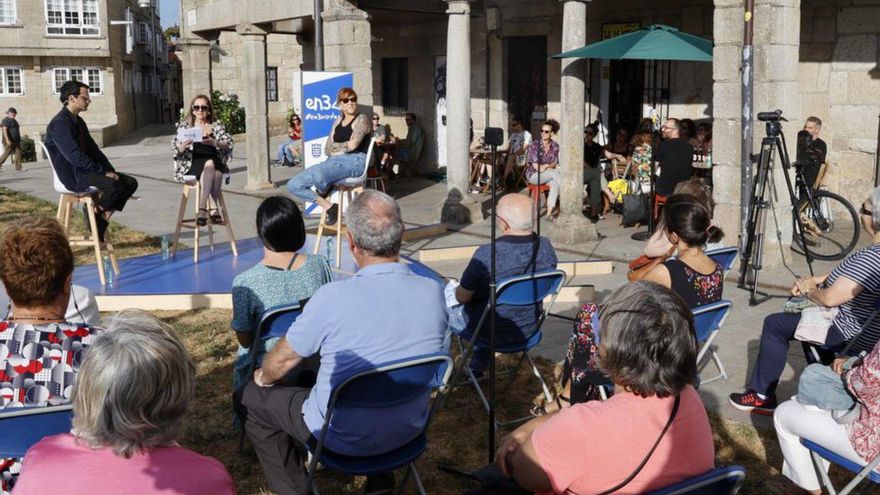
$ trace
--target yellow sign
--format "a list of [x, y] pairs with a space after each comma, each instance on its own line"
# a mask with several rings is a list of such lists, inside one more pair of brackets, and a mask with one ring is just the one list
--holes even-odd
[[602, 25], [602, 38], [603, 40], [619, 36], [623, 34], [629, 33], [640, 29], [640, 22], [630, 22], [628, 23], [608, 23]]

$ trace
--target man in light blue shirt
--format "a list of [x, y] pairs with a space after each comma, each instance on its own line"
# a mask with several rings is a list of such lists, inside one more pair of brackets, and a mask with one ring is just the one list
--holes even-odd
[[[438, 282], [415, 274], [398, 259], [404, 229], [399, 208], [394, 200], [383, 193], [368, 190], [354, 200], [347, 213], [348, 238], [351, 252], [360, 269], [352, 278], [324, 285], [315, 293], [287, 334], [265, 357], [262, 368], [256, 371], [252, 381], [245, 387], [241, 403], [247, 416], [246, 430], [256, 450], [271, 490], [281, 494], [306, 493], [306, 476], [300, 442], [314, 443], [320, 434], [332, 388], [356, 373], [385, 362], [442, 351], [447, 321], [443, 289]], [[378, 419], [375, 410], [347, 416], [335, 415], [325, 441], [326, 448], [338, 454], [362, 456], [384, 453], [407, 443], [419, 434], [427, 419], [430, 397], [426, 395], [415, 400], [381, 410]], [[311, 387], [274, 385], [306, 357], [318, 354], [321, 360], [316, 383]]]

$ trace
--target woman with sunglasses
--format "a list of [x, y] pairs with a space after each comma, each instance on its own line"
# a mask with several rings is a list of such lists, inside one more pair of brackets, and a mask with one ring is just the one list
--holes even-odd
[[308, 168], [290, 180], [287, 185], [289, 191], [293, 196], [306, 202], [315, 202], [327, 212], [326, 223], [331, 225], [336, 222], [338, 205], [330, 202], [327, 198], [334, 183], [347, 178], [362, 175], [370, 142], [371, 126], [367, 116], [358, 112], [357, 103], [357, 95], [353, 89], [345, 87], [338, 90], [337, 101], [341, 115], [334, 123], [324, 149], [329, 158], [323, 162]]
[[558, 214], [557, 202], [561, 183], [561, 175], [559, 169], [559, 144], [552, 139], [560, 128], [559, 124], [556, 120], [550, 119], [541, 124], [541, 139], [532, 141], [527, 154], [527, 163], [526, 178], [530, 184], [546, 184], [550, 186], [547, 205], [547, 215], [553, 220]]
[[[820, 306], [837, 308], [837, 313], [834, 317], [824, 339], [823, 350], [818, 353], [826, 365], [832, 361], [834, 350], [842, 350], [860, 331], [871, 316], [880, 298], [880, 188], [875, 188], [862, 205], [860, 213], [863, 228], [872, 240], [870, 245], [850, 255], [828, 274], [797, 279], [791, 290], [792, 296], [803, 297]], [[746, 392], [730, 394], [729, 402], [737, 409], [765, 414], [772, 414], [777, 405], [775, 390], [785, 366], [789, 342], [793, 340], [801, 317], [801, 313], [776, 313], [768, 316], [764, 319], [758, 356]], [[866, 339], [859, 339], [857, 348], [870, 350], [880, 335], [880, 318], [874, 318], [862, 334]], [[808, 357], [812, 355], [805, 342], [804, 350]]]
[[300, 160], [301, 154], [302, 125], [300, 116], [293, 112], [289, 120], [288, 137], [280, 144], [277, 154], [277, 162], [276, 166], [281, 167], [289, 167], [297, 165]]
[[[201, 128], [203, 138], [201, 142], [194, 142], [190, 140], [181, 141], [176, 133], [172, 141], [172, 152], [175, 163], [174, 177], [177, 182], [185, 182], [185, 176], [194, 176], [201, 182], [201, 192], [198, 202], [197, 224], [202, 227], [208, 223], [207, 205], [208, 197], [217, 205], [222, 183], [223, 174], [228, 172], [228, 163], [231, 158], [234, 142], [219, 119], [215, 120], [211, 100], [205, 95], [198, 95], [192, 100], [189, 113], [185, 119], [177, 125], [179, 129]], [[223, 219], [218, 208], [213, 208], [209, 219], [216, 224], [222, 223]]]

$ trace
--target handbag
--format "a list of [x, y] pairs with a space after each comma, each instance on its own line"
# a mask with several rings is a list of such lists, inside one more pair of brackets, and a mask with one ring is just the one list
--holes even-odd
[[667, 260], [675, 251], [675, 247], [674, 246], [669, 249], [665, 255], [653, 258], [643, 255], [629, 263], [629, 271], [627, 275], [628, 280], [631, 282], [642, 280], [655, 266]]
[[[814, 363], [806, 367], [798, 380], [798, 392], [795, 398], [801, 405], [812, 406], [831, 412], [834, 419], [840, 424], [846, 424], [850, 423], [859, 417], [861, 406], [847, 390], [844, 377], [836, 373], [830, 366]], [[860, 357], [851, 357], [843, 366], [844, 370], [849, 370]]]
[[616, 179], [608, 182], [608, 187], [612, 193], [615, 202], [622, 202], [623, 196], [627, 194], [629, 189], [629, 185], [627, 179]]
[[622, 225], [626, 227], [634, 225], [638, 223], [641, 224], [647, 223], [648, 217], [648, 208], [646, 195], [637, 190], [639, 192], [633, 192], [623, 195], [623, 208]]
[[814, 306], [803, 309], [801, 316], [795, 331], [795, 339], [800, 341], [823, 345], [827, 339], [827, 334], [838, 311], [837, 307]]

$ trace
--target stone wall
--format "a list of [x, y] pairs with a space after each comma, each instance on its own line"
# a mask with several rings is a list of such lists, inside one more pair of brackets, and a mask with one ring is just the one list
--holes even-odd
[[814, 115], [822, 119], [823, 127], [821, 136], [828, 144], [830, 169], [826, 184], [830, 189], [843, 195], [855, 205], [860, 204], [872, 190], [880, 108], [880, 0], [844, 1], [803, 0], [801, 8], [801, 40], [798, 75], [802, 117]]

